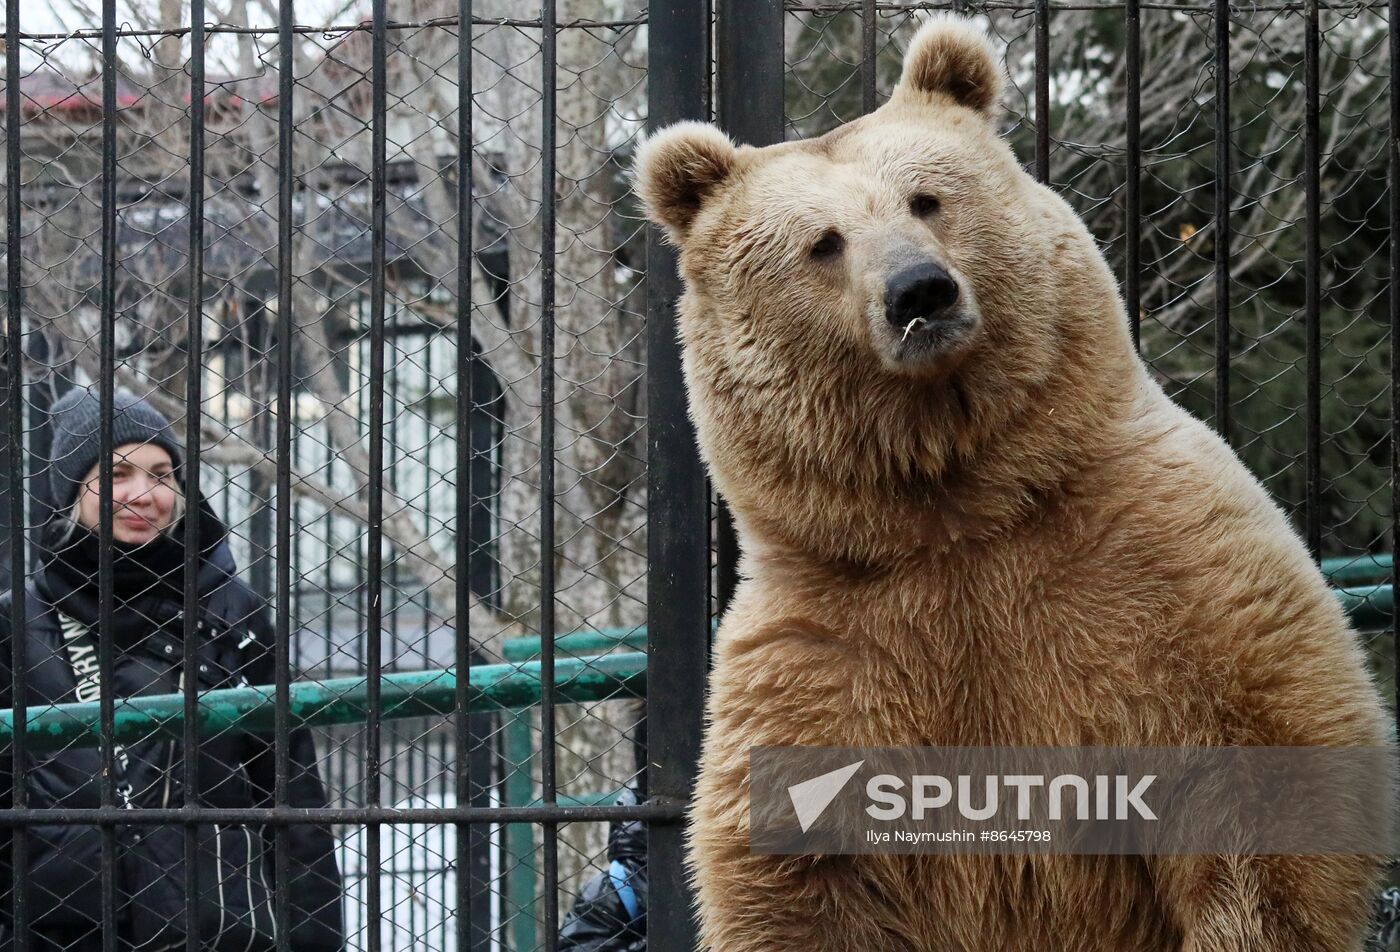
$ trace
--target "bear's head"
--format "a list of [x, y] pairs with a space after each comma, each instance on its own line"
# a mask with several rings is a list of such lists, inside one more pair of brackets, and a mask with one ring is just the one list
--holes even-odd
[[678, 311], [687, 387], [703, 455], [750, 548], [795, 548], [833, 558], [872, 563], [1000, 531], [1042, 500], [1094, 453], [1142, 379], [1114, 280], [1089, 234], [1065, 202], [1026, 173], [996, 129], [1003, 72], [985, 34], [966, 20], [935, 16], [912, 39], [898, 86], [884, 106], [817, 139], [758, 148], [738, 147], [713, 126], [681, 122], [647, 139], [636, 157], [636, 181], [650, 217], [678, 248], [685, 291]]

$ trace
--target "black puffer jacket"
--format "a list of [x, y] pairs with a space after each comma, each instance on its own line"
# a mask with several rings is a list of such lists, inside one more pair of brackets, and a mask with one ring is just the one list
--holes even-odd
[[[201, 602], [199, 656], [186, 664], [178, 625], [166, 623], [132, 644], [118, 647], [112, 676], [115, 698], [179, 693], [183, 671], [196, 672], [201, 690], [274, 682], [272, 635], [264, 605], [237, 577], [226, 542], [220, 542], [204, 558], [224, 578]], [[197, 829], [200, 947], [213, 952], [250, 952], [275, 949], [273, 831], [256, 824], [203, 824]], [[186, 930], [184, 832], [180, 825], [118, 825], [116, 881], [121, 945], [133, 949], [183, 948]], [[102, 918], [101, 863], [102, 836], [97, 827], [53, 825], [31, 827], [28, 871], [30, 921], [39, 942], [72, 941], [85, 949], [96, 939]], [[288, 827], [290, 947], [297, 952], [330, 952], [344, 947], [340, 881], [331, 833], [322, 825]], [[198, 767], [200, 803], [212, 809], [271, 806], [275, 758], [270, 736], [228, 733], [201, 740]], [[25, 645], [28, 706], [74, 702], [78, 686], [72, 653], [74, 626], [40, 595], [46, 589], [41, 571], [27, 584]], [[183, 749], [179, 741], [155, 737], [125, 746], [119, 759], [118, 802], [134, 809], [183, 806]], [[25, 783], [31, 809], [99, 807], [100, 753], [94, 748], [32, 753]], [[327, 805], [309, 732], [299, 729], [290, 735], [289, 805], [315, 808]], [[9, 592], [0, 597], [0, 707], [12, 707]], [[0, 799], [11, 805], [11, 757], [0, 751]], [[13, 883], [8, 830], [0, 843], [0, 878]], [[0, 902], [0, 916], [8, 920], [9, 901]]]

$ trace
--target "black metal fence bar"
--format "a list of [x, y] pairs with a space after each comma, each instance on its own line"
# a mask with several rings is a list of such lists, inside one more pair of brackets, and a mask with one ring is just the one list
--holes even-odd
[[[540, 226], [541, 332], [540, 365], [541, 461], [539, 513], [540, 531], [540, 623], [542, 682], [540, 714], [541, 797], [545, 806], [558, 803], [556, 697], [554, 687], [556, 649], [556, 542], [555, 535], [556, 387], [555, 347], [556, 217], [557, 33], [555, 0], [543, 0], [541, 44], [541, 97]], [[543, 826], [544, 949], [555, 952], [558, 945], [558, 903], [554, 901], [559, 889], [559, 824], [547, 820]]]
[[[454, 647], [453, 658], [456, 674], [466, 671], [472, 656], [471, 595], [469, 583], [472, 542], [470, 533], [464, 530], [476, 508], [473, 474], [475, 455], [469, 421], [473, 420], [478, 398], [473, 385], [472, 360], [473, 323], [472, 318], [473, 217], [472, 210], [474, 137], [472, 127], [472, 0], [459, 0], [457, 33], [456, 278], [455, 286], [456, 374], [455, 510], [459, 528], [454, 537], [455, 565]], [[475, 865], [471, 863], [473, 825], [461, 819], [455, 825], [455, 945], [457, 952], [471, 952], [478, 929], [489, 941], [491, 923], [478, 923], [474, 914], [474, 892], [484, 886], [474, 881]], [[468, 678], [459, 676], [456, 680], [453, 763], [455, 775], [454, 806], [460, 811], [472, 804], [473, 794], [469, 765], [472, 751], [471, 718], [468, 712]]]
[[[278, 7], [277, 192], [276, 355], [277, 389], [275, 431], [278, 463], [275, 493], [275, 588], [276, 615], [275, 646], [274, 808], [287, 809], [290, 781], [291, 579], [292, 560], [291, 523], [292, 497], [291, 481], [294, 355], [293, 292], [294, 270], [294, 210], [295, 52], [293, 44], [294, 0], [282, 0]], [[274, 829], [274, 931], [279, 952], [290, 952], [291, 926], [289, 880], [291, 861], [287, 828], [279, 825]]]
[[1125, 66], [1127, 74], [1125, 105], [1125, 224], [1124, 290], [1126, 311], [1135, 348], [1141, 350], [1142, 309], [1141, 290], [1142, 188], [1141, 107], [1141, 23], [1140, 0], [1125, 0]]
[[[369, 676], [367, 698], [365, 785], [365, 801], [371, 808], [382, 806], [381, 771], [381, 713], [380, 675], [383, 668], [384, 568], [383, 564], [385, 363], [386, 255], [386, 171], [387, 79], [386, 0], [372, 0], [371, 55], [371, 170], [370, 223], [371, 252], [370, 283], [369, 441], [367, 563], [367, 668]], [[367, 946], [370, 952], [381, 952], [382, 932], [379, 925], [383, 912], [380, 877], [372, 875], [366, 879], [366, 902]], [[382, 866], [381, 829], [374, 823], [365, 828], [365, 857], [367, 869], [376, 870]]]
[[1050, 52], [1050, 0], [1035, 0], [1035, 172], [1037, 180], [1043, 183], [1050, 183], [1050, 172], [1051, 125], [1049, 60]]
[[741, 555], [737, 531], [732, 512], [722, 499], [718, 499], [714, 507], [713, 529], [716, 567], [714, 582], [714, 600], [716, 617], [722, 617], [728, 606], [739, 581], [738, 567]]
[[9, 810], [0, 815], [0, 829], [50, 824], [59, 825], [95, 824], [119, 822], [132, 825], [161, 826], [186, 822], [263, 824], [277, 826], [330, 823], [399, 825], [408, 824], [442, 824], [455, 822], [517, 824], [609, 822], [635, 819], [669, 825], [684, 818], [687, 803], [668, 801], [629, 805], [601, 806], [557, 805], [462, 808], [455, 807], [402, 809], [358, 807], [296, 808], [227, 808], [206, 806], [193, 813], [183, 808], [145, 808], [127, 811], [119, 807]]
[[1308, 0], [1304, 23], [1305, 81], [1304, 163], [1305, 177], [1305, 321], [1306, 325], [1305, 358], [1306, 388], [1304, 537], [1312, 556], [1320, 562], [1322, 555], [1321, 485], [1322, 481], [1321, 302], [1321, 230], [1320, 173], [1322, 158], [1319, 136], [1320, 100], [1319, 48], [1320, 40], [1317, 0]]
[[[782, 141], [784, 130], [783, 92], [784, 88], [784, 10], [782, 0], [719, 0], [716, 21], [716, 48], [717, 118], [721, 127], [738, 142], [755, 146], [765, 146]], [[876, 31], [874, 22], [863, 19], [861, 37], [862, 62], [861, 71], [862, 101], [875, 102], [874, 60]], [[873, 3], [863, 11], [873, 10]]]
[[[705, 474], [695, 448], [695, 435], [687, 415], [674, 310], [681, 291], [675, 254], [654, 228], [647, 233], [647, 482], [648, 486], [647, 601], [649, 676], [667, 688], [649, 694], [647, 788], [652, 802], [663, 805], [688, 803], [693, 790], [703, 721], [704, 678], [708, 649], [708, 542]], [[649, 47], [648, 128], [657, 129], [677, 121], [709, 119], [710, 13], [707, 4], [684, 0], [650, 0]], [[684, 869], [682, 826], [654, 823], [648, 827], [647, 846], [650, 899], [647, 922], [647, 948], [683, 952], [697, 947], [697, 936]]]
[[[204, 0], [191, 0], [190, 90], [188, 296], [186, 339], [186, 381], [184, 486], [188, 513], [199, 513], [204, 504], [201, 487], [203, 392], [204, 199], [205, 95]], [[201, 806], [198, 764], [199, 738], [196, 721], [199, 701], [196, 659], [200, 656], [197, 625], [199, 601], [198, 576], [202, 518], [187, 518], [184, 527], [183, 670], [180, 682], [184, 696], [185, 721], [182, 745], [183, 804], [189, 811]], [[197, 824], [190, 822], [184, 826], [184, 878], [186, 922], [198, 923], [200, 888]], [[201, 939], [198, 928], [186, 928], [185, 952], [199, 952]]]
[[[878, 51], [879, 17], [876, 0], [863, 0], [861, 12], [861, 105], [863, 114], [874, 110], [878, 103]], [[722, 70], [719, 77], [722, 83], [725, 75]], [[776, 102], [781, 106], [782, 100], [781, 95]], [[780, 71], [783, 64], [779, 63]]]
[[[25, 567], [26, 561], [25, 526], [24, 350], [22, 304], [21, 233], [22, 226], [20, 57], [10, 54], [6, 58], [6, 389], [7, 492], [11, 599], [8, 622], [10, 632], [11, 698], [15, 728], [22, 733], [28, 718], [26, 648], [24, 639], [13, 636], [24, 629], [26, 614]], [[28, 899], [28, 877], [14, 877], [10, 901], [15, 952], [28, 952], [31, 945]], [[11, 776], [10, 805], [16, 809], [27, 809], [27, 749], [21, 737], [11, 747]], [[12, 869], [22, 870], [28, 867], [29, 841], [28, 830], [12, 830], [9, 846]], [[20, 0], [6, 0], [6, 50], [20, 50]]]
[[[1400, 28], [1400, 0], [1389, 0], [1387, 7], [1389, 29], [1387, 34], [1389, 115], [1387, 147], [1388, 229], [1388, 328], [1390, 345], [1389, 374], [1390, 445], [1389, 464], [1390, 478], [1391, 540], [1400, 540], [1400, 384], [1400, 314], [1400, 241], [1396, 240], [1400, 233]], [[1400, 613], [1396, 613], [1391, 624], [1392, 649], [1391, 660], [1394, 671], [1400, 672]], [[1391, 583], [1393, 592], [1400, 591], [1400, 560], [1392, 559]], [[1393, 684], [1397, 727], [1400, 728], [1400, 675]]]
[[[784, 12], [782, 0], [719, 0], [716, 6], [716, 118], [720, 126], [739, 143], [763, 147], [783, 140], [784, 131]], [[718, 500], [714, 529], [716, 556], [715, 602], [719, 616], [726, 610], [738, 581], [739, 545], [734, 519], [725, 501]], [[874, 54], [877, 31], [873, 13], [873, 2], [863, 8], [872, 18], [862, 19], [860, 80], [862, 100], [873, 104], [876, 96]]]
[[1229, 0], [1215, 0], [1214, 26], [1215, 114], [1215, 271], [1215, 423], [1217, 431], [1228, 441], [1232, 440], [1230, 379], [1231, 369], [1231, 273], [1230, 262], [1232, 231], [1230, 212], [1232, 203], [1230, 87], [1231, 79], [1231, 9]]
[[[114, 514], [113, 499], [114, 406], [117, 226], [117, 160], [116, 95], [117, 73], [115, 0], [102, 0], [102, 129], [101, 290], [99, 343], [100, 438], [99, 445], [99, 667], [102, 685], [113, 685], [114, 660], [113, 615], [114, 604], [113, 551]], [[101, 827], [101, 894], [102, 944], [104, 952], [117, 951], [118, 895], [116, 881], [117, 846], [115, 825], [109, 822]], [[114, 741], [114, 696], [111, 690], [100, 691], [102, 735], [100, 796], [103, 807], [115, 807], [117, 794], [117, 750]]]

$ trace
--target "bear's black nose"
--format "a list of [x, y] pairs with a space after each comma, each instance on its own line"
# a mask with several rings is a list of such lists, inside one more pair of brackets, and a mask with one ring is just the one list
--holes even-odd
[[896, 327], [902, 329], [915, 319], [935, 320], [957, 301], [959, 294], [958, 285], [945, 269], [932, 262], [925, 262], [899, 270], [887, 280], [885, 299], [887, 320]]

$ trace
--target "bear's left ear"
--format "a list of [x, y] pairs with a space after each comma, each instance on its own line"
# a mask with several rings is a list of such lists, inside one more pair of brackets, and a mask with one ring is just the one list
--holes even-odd
[[943, 94], [958, 104], [994, 119], [998, 110], [1004, 82], [1004, 73], [986, 33], [967, 19], [949, 14], [936, 14], [927, 19], [912, 39], [904, 59], [901, 78], [896, 93], [912, 91]]
[[647, 138], [638, 149], [634, 163], [634, 175], [638, 193], [644, 201], [649, 219], [667, 229], [675, 241], [682, 240], [702, 205], [728, 178], [735, 165], [736, 149], [731, 140], [714, 126], [696, 122], [680, 122], [664, 129]]

